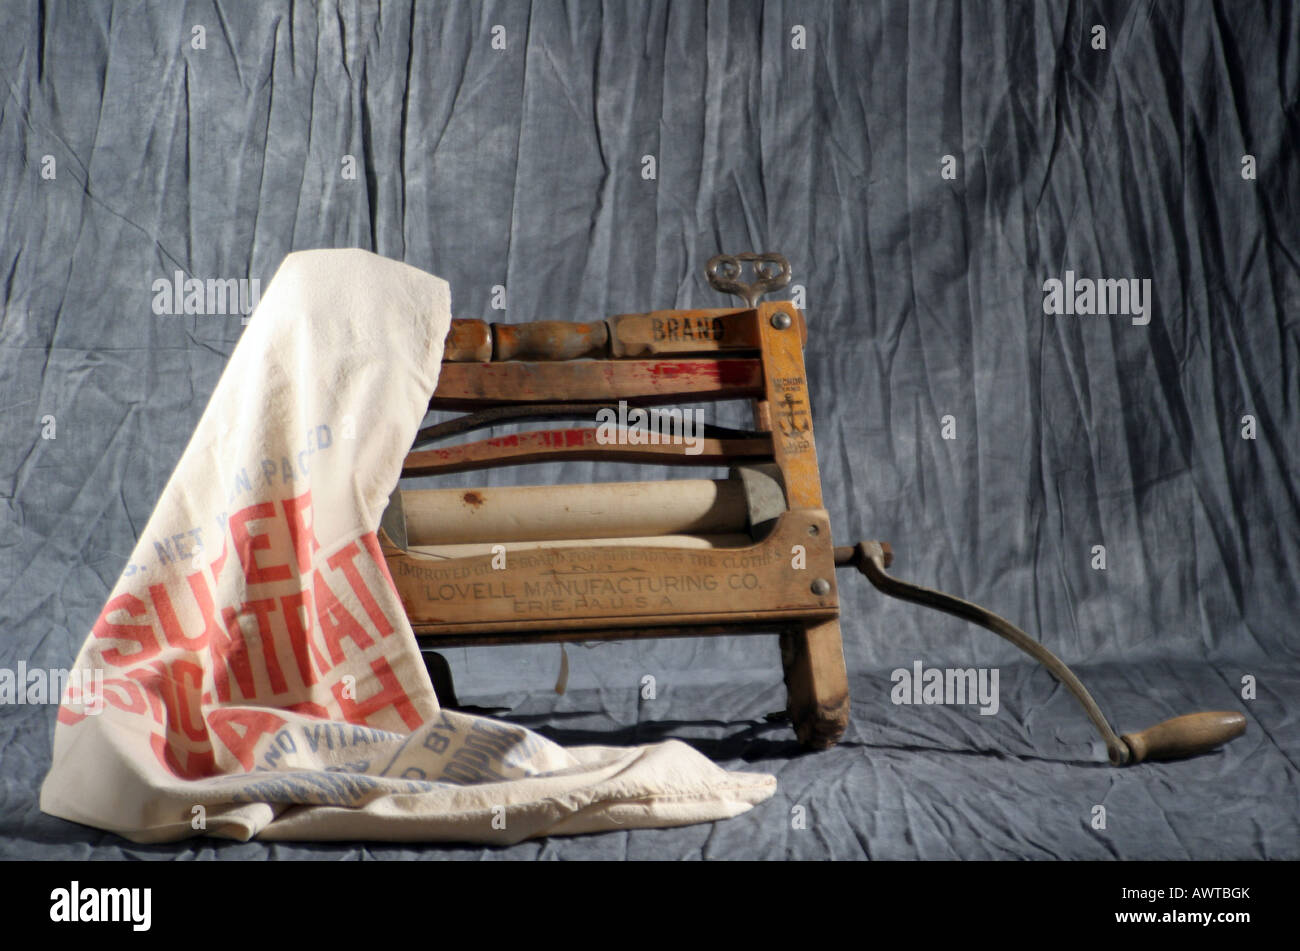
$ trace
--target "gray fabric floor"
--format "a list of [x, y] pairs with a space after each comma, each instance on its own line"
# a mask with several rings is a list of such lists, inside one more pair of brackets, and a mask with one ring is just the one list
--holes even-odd
[[[300, 248], [362, 246], [447, 278], [456, 315], [504, 321], [587, 319], [654, 308], [727, 305], [703, 280], [703, 263], [717, 251], [776, 250], [790, 258], [811, 328], [807, 356], [825, 494], [837, 543], [877, 537], [894, 543], [896, 574], [977, 600], [1020, 623], [1073, 665], [1122, 731], [1196, 709], [1242, 709], [1247, 736], [1201, 760], [1112, 770], [1069, 695], [991, 635], [843, 582], [846, 646], [856, 706], [845, 744], [825, 754], [796, 756], [787, 727], [762, 719], [784, 703], [774, 637], [571, 647], [571, 692], [555, 697], [558, 647], [449, 652], [463, 694], [567, 744], [682, 737], [728, 766], [776, 772], [778, 796], [743, 817], [713, 825], [538, 842], [507, 849], [194, 843], [146, 848], [41, 815], [35, 800], [48, 763], [54, 708], [0, 705], [0, 855], [13, 858], [418, 856], [520, 858], [1300, 858], [1300, 645], [1295, 626], [1300, 575], [1300, 332], [1300, 19], [1289, 3], [472, 3], [32, 3], [0, 6], [0, 669], [71, 664], [243, 330], [241, 317], [158, 315], [153, 282], [174, 276], [269, 281], [284, 254]], [[914, 664], [1000, 669], [1001, 710], [891, 704], [890, 671]], [[1151, 280], [1148, 318], [1045, 315], [1046, 281], [1086, 278]], [[576, 463], [450, 478], [445, 485], [660, 476]], [[659, 697], [638, 706], [636, 684], [654, 674]]]

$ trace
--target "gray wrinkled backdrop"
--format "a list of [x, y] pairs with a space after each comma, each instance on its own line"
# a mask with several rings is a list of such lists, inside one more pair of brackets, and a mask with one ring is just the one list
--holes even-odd
[[[895, 574], [973, 598], [1018, 621], [1077, 668], [1120, 730], [1201, 708], [1244, 709], [1249, 732], [1223, 751], [1191, 762], [1113, 770], [1070, 696], [995, 636], [935, 613], [883, 600], [864, 580], [842, 574], [845, 642], [856, 706], [844, 743], [832, 752], [799, 757], [788, 729], [762, 720], [785, 703], [775, 637], [570, 646], [570, 693], [556, 697], [559, 647], [450, 650], [461, 693], [567, 744], [685, 739], [728, 766], [776, 772], [778, 796], [745, 816], [712, 826], [551, 840], [503, 850], [217, 843], [147, 848], [39, 814], [35, 797], [49, 763], [54, 707], [0, 706], [0, 856], [283, 856], [1277, 858], [1300, 858], [1300, 676], [1297, 671], [1300, 228], [1300, 18], [1289, 3], [455, 3], [7, 3], [0, 7], [0, 288], [0, 667], [69, 665], [118, 575], [243, 328], [240, 318], [153, 315], [151, 282], [172, 275], [270, 280], [287, 251], [363, 246], [447, 278], [457, 317], [586, 319], [651, 308], [728, 305], [702, 278], [703, 263], [717, 251], [781, 250], [807, 292], [808, 360], [824, 485], [837, 543], [883, 537], [896, 547]], [[919, 660], [930, 666], [1000, 666], [1001, 711], [891, 705], [889, 672]], [[1044, 317], [1042, 283], [1071, 269], [1081, 276], [1152, 279], [1154, 319]], [[461, 485], [664, 476], [576, 463], [452, 478]], [[637, 682], [655, 675], [658, 699], [638, 702]], [[494, 284], [509, 289], [505, 313], [489, 308]], [[942, 156], [956, 156], [958, 179], [940, 177]], [[1240, 699], [1244, 675], [1257, 678], [1257, 700]], [[1107, 27], [1107, 49], [1092, 49], [1093, 24]], [[356, 156], [359, 178], [340, 176], [344, 155]], [[191, 49], [193, 25], [206, 27], [206, 50]], [[1097, 544], [1107, 547], [1106, 571], [1089, 566]], [[1257, 439], [1240, 438], [1245, 414], [1257, 419]], [[1258, 180], [1242, 178], [1244, 154], [1255, 156]], [[791, 829], [793, 806], [805, 806], [807, 829]], [[1107, 828], [1091, 828], [1094, 805], [1106, 806]], [[44, 415], [55, 416], [57, 439], [42, 439]], [[958, 438], [940, 438], [949, 413]]]

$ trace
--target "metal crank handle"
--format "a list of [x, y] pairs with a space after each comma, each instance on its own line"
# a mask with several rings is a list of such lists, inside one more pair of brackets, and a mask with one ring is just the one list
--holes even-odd
[[885, 572], [892, 561], [892, 552], [886, 543], [867, 541], [851, 547], [835, 547], [836, 566], [852, 565], [862, 572], [875, 587], [887, 595], [945, 612], [991, 630], [1037, 660], [1074, 695], [1105, 742], [1111, 764], [1119, 766], [1154, 760], [1191, 757], [1211, 750], [1245, 733], [1246, 722], [1243, 713], [1223, 711], [1194, 713], [1169, 719], [1139, 732], [1116, 735], [1091, 695], [1067, 665], [1040, 643], [1003, 618], [971, 602], [927, 588], [895, 579]]

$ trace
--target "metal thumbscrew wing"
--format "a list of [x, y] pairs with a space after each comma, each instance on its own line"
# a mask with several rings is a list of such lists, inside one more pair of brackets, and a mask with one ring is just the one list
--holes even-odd
[[[775, 252], [761, 253], [750, 252], [734, 255], [720, 254], [713, 257], [706, 263], [706, 274], [711, 286], [718, 291], [735, 295], [743, 299], [748, 307], [755, 307], [761, 296], [788, 285], [791, 275], [790, 264], [784, 256]], [[745, 283], [739, 280], [743, 263], [751, 263], [756, 280], [751, 283]]]

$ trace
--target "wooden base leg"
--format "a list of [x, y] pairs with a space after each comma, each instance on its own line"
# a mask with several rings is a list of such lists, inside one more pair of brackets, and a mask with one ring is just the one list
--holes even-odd
[[838, 619], [780, 634], [780, 643], [788, 701], [787, 708], [799, 740], [804, 747], [816, 750], [828, 749], [837, 743], [847, 726], [850, 710], [848, 684]]
[[429, 674], [440, 707], [458, 708], [460, 705], [455, 693], [453, 675], [449, 664], [440, 653], [429, 651], [422, 651], [422, 657]]

